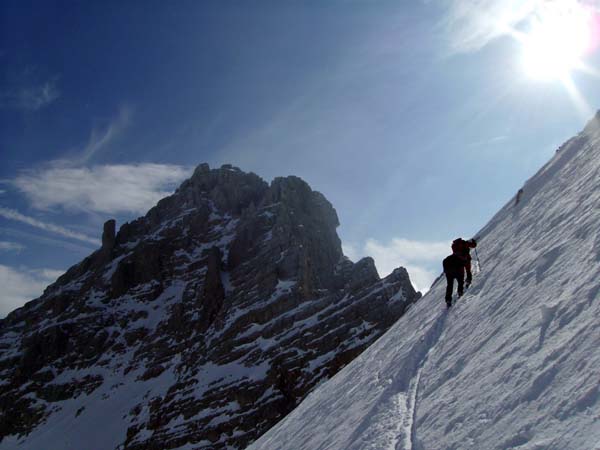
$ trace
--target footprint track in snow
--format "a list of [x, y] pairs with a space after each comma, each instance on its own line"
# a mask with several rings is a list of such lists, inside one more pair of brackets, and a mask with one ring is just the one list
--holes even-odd
[[419, 359], [415, 360], [414, 375], [411, 379], [406, 397], [406, 413], [402, 420], [403, 428], [401, 435], [405, 438], [397, 443], [395, 450], [421, 450], [417, 440], [415, 423], [416, 419], [421, 373], [431, 353], [435, 348], [441, 337], [448, 315], [448, 311], [445, 311], [436, 319], [434, 323], [425, 334], [421, 340], [422, 344]]

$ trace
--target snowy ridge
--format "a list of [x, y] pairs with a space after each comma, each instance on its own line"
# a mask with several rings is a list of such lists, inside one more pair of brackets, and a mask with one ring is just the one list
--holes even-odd
[[554, 158], [526, 183], [518, 205], [513, 197], [478, 235], [482, 270], [467, 293], [447, 312], [444, 302], [445, 281], [441, 278], [388, 332], [336, 376], [311, 393], [300, 406], [249, 448], [253, 450], [279, 449], [310, 450], [374, 449], [415, 450], [449, 449], [600, 450], [600, 285], [600, 135], [596, 118], [581, 133], [560, 148]]

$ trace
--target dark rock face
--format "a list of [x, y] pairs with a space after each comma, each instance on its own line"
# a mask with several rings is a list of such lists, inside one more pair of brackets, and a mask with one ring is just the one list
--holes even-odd
[[52, 449], [66, 448], [104, 425], [109, 431], [94, 437], [97, 448], [152, 449], [192, 448], [197, 449], [244, 448], [292, 410], [317, 384], [332, 376], [386, 331], [420, 295], [413, 290], [404, 268], [380, 280], [371, 257], [354, 263], [343, 256], [337, 232], [338, 216], [330, 203], [298, 177], [276, 178], [271, 184], [229, 165], [213, 171], [205, 163], [171, 196], [163, 199], [143, 217], [122, 226], [115, 236], [115, 221], [105, 223], [101, 249], [73, 267], [45, 291], [43, 296], [19, 309], [0, 322], [0, 445]]
[[102, 241], [102, 249], [106, 251], [106, 252], [110, 252], [113, 248], [115, 244], [115, 235], [116, 221], [113, 219], [106, 221], [103, 228]]

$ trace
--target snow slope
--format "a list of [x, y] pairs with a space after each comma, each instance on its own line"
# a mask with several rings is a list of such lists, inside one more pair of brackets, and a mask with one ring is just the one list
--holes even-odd
[[583, 132], [562, 146], [551, 161], [526, 183], [518, 206], [513, 197], [478, 235], [482, 270], [467, 293], [448, 313], [443, 302], [445, 280], [437, 280], [430, 292], [363, 354], [332, 379], [311, 393], [299, 407], [251, 446], [252, 450], [283, 449], [329, 450], [386, 449], [437, 450], [441, 449], [600, 450], [600, 135], [597, 116]]

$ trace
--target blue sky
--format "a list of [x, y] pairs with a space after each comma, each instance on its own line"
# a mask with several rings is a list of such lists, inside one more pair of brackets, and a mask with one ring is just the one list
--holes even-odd
[[[600, 102], [597, 76], [577, 71], [571, 78], [582, 100], [577, 102], [562, 82], [533, 80], [523, 72], [520, 43], [481, 18], [496, 17], [517, 28], [527, 21], [535, 2], [464, 0], [442, 0], [435, 2], [207, 2], [52, 2], [2, 1], [0, 13], [0, 281], [5, 287], [0, 315], [41, 293], [44, 286], [96, 248], [104, 220], [115, 217], [120, 224], [142, 214], [159, 199], [170, 192], [202, 161], [217, 166], [228, 162], [266, 178], [292, 174], [302, 177], [334, 203], [342, 225], [338, 231], [351, 258], [371, 254], [383, 276], [399, 264], [407, 266], [417, 287], [423, 290], [440, 270], [440, 258], [449, 252], [449, 240], [459, 236], [471, 237], [565, 141], [583, 127]], [[595, 54], [589, 54], [585, 63], [595, 68]]]

